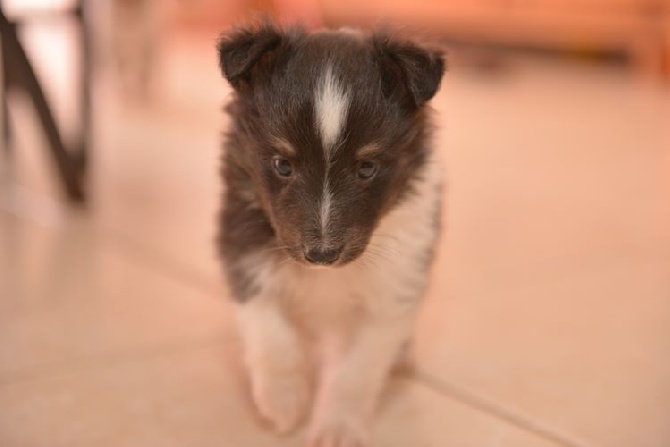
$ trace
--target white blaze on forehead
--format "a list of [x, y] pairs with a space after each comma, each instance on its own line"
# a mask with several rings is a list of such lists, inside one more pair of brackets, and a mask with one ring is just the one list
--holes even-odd
[[327, 173], [325, 178], [323, 188], [320, 206], [319, 218], [321, 230], [321, 236], [325, 238], [327, 234], [328, 225], [331, 211], [332, 199], [332, 193], [330, 190], [330, 186], [329, 181]]
[[327, 239], [328, 227], [332, 205], [333, 195], [330, 188], [329, 175], [330, 161], [345, 124], [350, 103], [349, 96], [333, 72], [332, 66], [328, 65], [319, 81], [315, 95], [315, 118], [324, 151], [324, 156], [327, 165], [324, 178], [323, 189], [320, 203], [319, 216], [322, 237]]
[[315, 95], [315, 116], [319, 134], [321, 137], [327, 161], [329, 159], [331, 151], [335, 145], [345, 123], [350, 102], [348, 94], [344, 90], [333, 71], [332, 65], [328, 65], [323, 75], [319, 81]]

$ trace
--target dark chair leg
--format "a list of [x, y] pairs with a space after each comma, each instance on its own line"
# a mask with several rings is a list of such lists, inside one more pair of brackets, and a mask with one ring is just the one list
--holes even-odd
[[78, 0], [75, 15], [77, 19], [79, 28], [80, 75], [80, 107], [81, 119], [80, 138], [74, 153], [75, 161], [81, 176], [85, 175], [87, 167], [90, 161], [90, 147], [93, 133], [92, 124], [92, 44], [93, 34], [86, 16], [88, 13], [85, 0]]
[[3, 109], [2, 114], [2, 133], [1, 137], [3, 142], [3, 147], [6, 154], [11, 154], [13, 142], [12, 135], [12, 131], [10, 127], [8, 104], [5, 91], [2, 95], [2, 99], [0, 99], [1, 104], [0, 105]]
[[[0, 137], [2, 140], [3, 149], [7, 155], [11, 152], [12, 144], [12, 131], [10, 127], [9, 116], [8, 98], [9, 84], [6, 73], [8, 71], [4, 68], [7, 64], [6, 55], [1, 50], [0, 52], [0, 69], [4, 71], [0, 77], [0, 107], [2, 107], [1, 115], [2, 117], [2, 129]], [[0, 40], [0, 50], [2, 49], [2, 43]]]
[[0, 10], [0, 28], [3, 44], [3, 56], [9, 63], [4, 65], [5, 69], [5, 75], [10, 84], [20, 86], [26, 91], [31, 98], [49, 143], [49, 147], [60, 175], [67, 197], [74, 202], [84, 202], [84, 192], [79, 171], [71, 156], [68, 152], [64, 144], [43, 91], [24, 50], [18, 39], [15, 25], [9, 22]]

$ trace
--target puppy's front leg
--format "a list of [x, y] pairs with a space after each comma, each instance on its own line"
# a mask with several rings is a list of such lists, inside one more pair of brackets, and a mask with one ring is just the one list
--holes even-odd
[[366, 321], [346, 344], [330, 350], [326, 363], [308, 436], [310, 447], [362, 447], [367, 444], [368, 426], [380, 393], [404, 343], [410, 335], [413, 313], [392, 317], [379, 317], [373, 321]]
[[288, 432], [298, 424], [304, 415], [308, 404], [308, 380], [305, 361], [298, 335], [276, 302], [265, 296], [257, 296], [238, 306], [237, 316], [243, 340], [246, 365], [250, 376], [254, 401], [261, 415], [274, 425], [275, 429], [281, 432]]

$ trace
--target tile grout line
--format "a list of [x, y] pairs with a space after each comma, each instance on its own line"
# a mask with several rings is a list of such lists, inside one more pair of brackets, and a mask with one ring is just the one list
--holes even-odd
[[[185, 349], [195, 348], [222, 342], [221, 333], [189, 339], [159, 342], [153, 345], [124, 351], [112, 350], [97, 354], [76, 356], [64, 362], [54, 362], [32, 366], [23, 370], [0, 374], [0, 388], [18, 383], [40, 380], [74, 372], [83, 369], [91, 369], [105, 365], [130, 361], [142, 356], [158, 356]], [[101, 224], [91, 215], [85, 217], [90, 223], [94, 233], [98, 235], [101, 243], [111, 246], [123, 256], [129, 258], [160, 275], [165, 276], [203, 295], [205, 299], [217, 300], [220, 290], [215, 283], [186, 264], [175, 259], [169, 254], [162, 253], [119, 231]], [[0, 202], [0, 211], [16, 218], [56, 231], [60, 231], [60, 219], [58, 215], [61, 204], [50, 198], [34, 194], [19, 186], [20, 191], [24, 199], [39, 197], [39, 203], [31, 207], [14, 209], [8, 206], [8, 202]], [[73, 216], [68, 208], [64, 213]]]
[[219, 302], [223, 300], [216, 298], [223, 289], [223, 282], [212, 281], [203, 274], [185, 262], [180, 261], [171, 255], [157, 250], [118, 230], [105, 226], [93, 221], [93, 227], [103, 239], [103, 243], [113, 244], [127, 256], [132, 258], [141, 263], [148, 268], [179, 282], [183, 285], [195, 290]]
[[[187, 264], [176, 259], [171, 255], [163, 253], [112, 227], [106, 226], [96, 219], [94, 213], [84, 217], [89, 223], [95, 234], [99, 235], [102, 243], [112, 245], [124, 255], [159, 273], [179, 282], [183, 285], [208, 296], [217, 296], [221, 290], [216, 283]], [[5, 212], [11, 216], [56, 231], [60, 231], [62, 218], [59, 210], [63, 209], [63, 215], [71, 217], [81, 213], [74, 212], [65, 205], [49, 197], [34, 193], [16, 184], [14, 193], [19, 195], [20, 201], [32, 204], [28, 206], [20, 206], [18, 200], [10, 194], [5, 197], [0, 195], [0, 211]]]
[[[85, 217], [100, 242], [112, 248], [122, 256], [137, 263], [161, 276], [169, 278], [202, 295], [204, 299], [222, 302], [215, 297], [220, 295], [221, 288], [195, 269], [168, 254], [160, 252], [123, 232], [101, 224], [92, 214]], [[0, 388], [17, 383], [50, 378], [58, 375], [71, 373], [80, 369], [89, 369], [134, 359], [145, 355], [156, 356], [191, 348], [204, 346], [222, 342], [221, 333], [189, 339], [159, 342], [150, 346], [121, 351], [113, 349], [109, 351], [96, 354], [75, 356], [64, 362], [57, 362], [35, 365], [23, 370], [0, 374]], [[60, 210], [64, 209], [65, 216], [80, 218], [79, 213], [73, 212], [52, 198], [36, 194], [20, 185], [15, 185], [15, 192], [28, 206], [20, 206], [18, 201], [10, 194], [0, 199], [0, 212], [56, 232], [62, 231]]]
[[502, 420], [518, 428], [536, 435], [546, 440], [563, 447], [594, 447], [592, 444], [563, 435], [557, 430], [534, 420], [522, 414], [499, 405], [472, 391], [447, 380], [441, 379], [417, 367], [412, 376], [416, 381], [438, 393], [446, 396], [465, 405]]
[[205, 347], [216, 344], [223, 344], [221, 334], [197, 337], [176, 341], [165, 341], [137, 349], [117, 349], [97, 354], [76, 356], [66, 360], [66, 362], [53, 362], [34, 365], [26, 369], [7, 373], [0, 373], [0, 391], [4, 387], [22, 383], [49, 379], [60, 376], [117, 364], [129, 362], [139, 359], [151, 357], [153, 358], [195, 348]]

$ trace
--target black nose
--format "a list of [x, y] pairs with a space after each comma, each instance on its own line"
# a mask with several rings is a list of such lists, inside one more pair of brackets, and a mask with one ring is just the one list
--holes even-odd
[[312, 248], [306, 248], [304, 251], [305, 258], [310, 262], [314, 264], [328, 265], [334, 263], [339, 257], [342, 250], [341, 248], [332, 249]]

